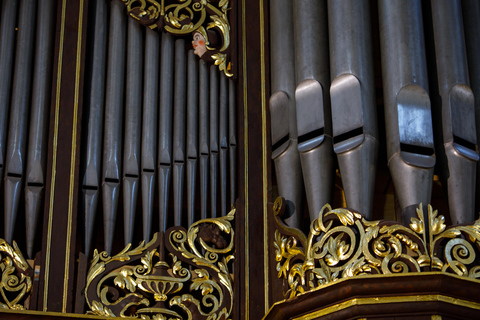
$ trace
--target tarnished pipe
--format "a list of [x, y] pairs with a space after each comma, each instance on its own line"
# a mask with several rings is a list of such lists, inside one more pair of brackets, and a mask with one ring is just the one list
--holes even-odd
[[4, 214], [5, 226], [5, 240], [10, 243], [13, 239], [13, 232], [17, 215], [21, 190], [24, 178], [24, 172], [26, 161], [26, 155], [28, 126], [27, 128], [29, 113], [28, 106], [30, 101], [33, 57], [35, 39], [36, 1], [31, 0], [21, 2], [19, 10], [19, 15], [18, 32], [16, 44], [16, 56], [14, 68], [11, 106], [6, 157], [5, 198], [5, 209]]
[[171, 177], [172, 155], [172, 129], [173, 97], [173, 84], [174, 44], [173, 35], [163, 32], [161, 44], [160, 87], [159, 128], [158, 170], [159, 180], [159, 201], [160, 211], [159, 213], [160, 231], [165, 232], [167, 227], [168, 205]]
[[199, 149], [200, 155], [199, 167], [200, 189], [200, 203], [201, 219], [207, 219], [208, 192], [208, 169], [210, 150], [209, 112], [209, 105], [210, 97], [209, 99], [210, 86], [209, 73], [207, 64], [204, 60], [200, 60], [199, 63]]
[[125, 128], [123, 166], [123, 198], [124, 220], [124, 242], [125, 246], [132, 242], [133, 236], [139, 181], [140, 169], [140, 156], [141, 126], [142, 96], [141, 92], [143, 59], [143, 38], [141, 26], [138, 22], [132, 18], [128, 18], [127, 53], [126, 80]]
[[107, 39], [107, 8], [104, 0], [95, 1], [94, 16], [95, 33], [93, 31], [92, 48], [89, 85], [88, 90], [88, 99], [85, 104], [89, 109], [87, 132], [86, 154], [85, 169], [82, 185], [82, 197], [83, 211], [85, 222], [84, 233], [84, 246], [85, 254], [89, 256], [95, 218], [100, 192], [101, 166], [104, 110], [105, 88], [105, 74]]
[[157, 157], [157, 127], [159, 74], [160, 36], [157, 32], [149, 28], [146, 28], [145, 43], [144, 87], [143, 96], [142, 144], [141, 150], [142, 184], [142, 203], [143, 217], [142, 221], [143, 229], [143, 239], [147, 241], [150, 239], [154, 200], [155, 188], [155, 180]]
[[271, 89], [272, 95], [269, 102], [271, 118], [272, 158], [275, 163], [275, 169], [278, 185], [279, 195], [286, 199], [286, 209], [285, 213], [286, 221], [291, 227], [300, 227], [303, 209], [302, 198], [304, 193], [303, 188], [303, 183], [299, 152], [297, 148], [297, 127], [296, 110], [294, 101], [295, 83], [294, 47], [292, 39], [294, 39], [293, 30], [293, 0], [271, 0], [270, 5], [271, 57]]
[[414, 214], [414, 208], [420, 203], [426, 203], [430, 202], [435, 161], [431, 112], [426, 64], [421, 2], [416, 0], [389, 1], [379, 0], [379, 18], [383, 83], [384, 91], [388, 163], [400, 207], [402, 211], [402, 221], [410, 222], [410, 216]]
[[9, 115], [12, 78], [12, 71], [14, 63], [15, 28], [17, 16], [18, 1], [14, 0], [6, 0], [2, 2], [0, 21], [0, 184], [3, 179], [3, 174], [5, 162], [5, 157], [8, 123], [7, 125]]
[[219, 146], [219, 74], [218, 68], [213, 64], [210, 68], [210, 115], [209, 119], [210, 153], [210, 191], [211, 217], [213, 218], [217, 217], [217, 212], [218, 168]]
[[322, 207], [327, 203], [331, 203], [333, 197], [334, 161], [334, 156], [332, 144], [332, 129], [330, 103], [328, 92], [329, 82], [329, 69], [327, 11], [326, 1], [308, 0], [306, 1], [294, 1], [295, 60], [296, 82], [295, 100], [298, 135], [298, 145], [310, 216], [312, 221], [317, 217]]
[[109, 58], [107, 62], [106, 96], [105, 107], [105, 125], [103, 151], [103, 174], [102, 191], [104, 222], [105, 251], [110, 254], [112, 246], [120, 189], [120, 170], [122, 161], [121, 157], [122, 151], [122, 123], [124, 104], [125, 58], [126, 18], [125, 7], [121, 0], [113, 0], [111, 3], [108, 54]]
[[461, 3], [457, 0], [435, 0], [431, 4], [438, 78], [439, 91], [441, 98], [441, 108], [436, 108], [441, 114], [441, 131], [444, 137], [437, 140], [436, 148], [439, 155], [439, 161], [442, 165], [443, 179], [446, 183], [451, 220], [453, 224], [474, 222], [476, 164], [479, 159], [477, 145], [474, 99], [473, 93], [469, 86], [468, 72], [463, 27]]
[[38, 3], [36, 37], [32, 94], [32, 99], [30, 124], [28, 144], [25, 194], [27, 243], [27, 254], [31, 259], [33, 256], [33, 248], [37, 223], [41, 211], [45, 180], [46, 152], [46, 143], [48, 123], [48, 115], [50, 103], [50, 97], [52, 70], [54, 30], [54, 14], [55, 8], [53, 0], [46, 0]]
[[332, 105], [332, 112], [334, 149], [338, 159], [347, 206], [361, 212], [368, 218], [372, 219], [372, 213], [376, 166], [378, 151], [378, 134], [375, 101], [375, 92], [373, 68], [372, 38], [371, 33], [369, 0], [362, 0], [334, 1], [328, 0], [328, 14], [331, 63], [330, 67], [332, 83], [330, 90]]
[[228, 127], [229, 133], [229, 164], [230, 168], [229, 172], [230, 184], [230, 205], [231, 207], [235, 206], [235, 202], [237, 197], [237, 161], [237, 134], [236, 127], [237, 129], [236, 116], [236, 94], [235, 84], [233, 80], [229, 79], [229, 109], [228, 114], [229, 122]]
[[187, 119], [186, 153], [187, 159], [187, 170], [186, 174], [187, 184], [187, 202], [188, 226], [192, 225], [195, 219], [195, 207], [197, 175], [198, 149], [199, 134], [198, 129], [198, 117], [199, 111], [198, 106], [199, 97], [198, 60], [193, 50], [189, 50], [187, 58]]
[[185, 43], [184, 39], [179, 39], [175, 41], [175, 54], [174, 95], [173, 126], [173, 187], [174, 209], [174, 222], [175, 226], [182, 226], [182, 220], [183, 191], [185, 183], [185, 150], [186, 139], [185, 135], [186, 131], [186, 87], [187, 83], [186, 76], [186, 64]]

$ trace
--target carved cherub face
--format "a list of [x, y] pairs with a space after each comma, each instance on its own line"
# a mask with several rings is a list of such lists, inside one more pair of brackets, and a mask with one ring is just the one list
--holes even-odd
[[192, 47], [193, 45], [194, 53], [196, 54], [200, 57], [207, 51], [206, 46], [205, 39], [203, 35], [199, 32], [194, 32], [193, 36]]

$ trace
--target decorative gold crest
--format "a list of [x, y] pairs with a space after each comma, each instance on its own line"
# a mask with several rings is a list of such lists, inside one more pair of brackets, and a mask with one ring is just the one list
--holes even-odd
[[367, 221], [358, 213], [343, 209], [332, 209], [328, 204], [323, 207], [318, 217], [311, 224], [308, 239], [298, 230], [286, 226], [279, 218], [284, 209], [283, 200], [279, 197], [274, 204], [274, 210], [277, 226], [274, 243], [278, 275], [289, 285], [284, 297], [293, 297], [300, 293], [312, 290], [342, 278], [379, 274], [387, 274], [438, 271], [476, 279], [480, 278], [480, 219], [471, 225], [446, 227], [444, 217], [440, 215], [429, 204], [425, 213], [421, 204], [416, 211], [418, 218], [412, 218], [409, 227], [390, 221]]
[[228, 60], [228, 56], [230, 43], [230, 26], [228, 18], [229, 0], [163, 0], [159, 1], [151, 0], [123, 0], [127, 8], [128, 14], [142, 24], [152, 29], [164, 30], [175, 35], [193, 35], [197, 32], [201, 34], [203, 38], [206, 54], [199, 54], [202, 59], [214, 61], [215, 65], [228, 76], [232, 76]]
[[1, 273], [0, 290], [0, 308], [19, 310], [25, 309], [21, 302], [23, 302], [31, 291], [32, 285], [31, 277], [32, 273], [32, 270], [24, 258], [14, 240], [12, 248], [5, 240], [0, 239], [0, 269]]
[[143, 319], [228, 319], [233, 310], [233, 282], [230, 270], [233, 258], [233, 230], [230, 223], [234, 218], [235, 208], [228, 215], [220, 218], [202, 220], [195, 223], [187, 231], [180, 227], [170, 228], [163, 238], [157, 233], [148, 244], [143, 243], [131, 251], [129, 245], [120, 253], [110, 258], [105, 252], [99, 253], [95, 250], [93, 262], [87, 276], [86, 295], [87, 303], [91, 310], [87, 313], [112, 317], [131, 317]]

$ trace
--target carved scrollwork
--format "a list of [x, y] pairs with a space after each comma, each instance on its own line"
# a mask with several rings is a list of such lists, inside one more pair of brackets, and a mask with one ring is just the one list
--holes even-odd
[[152, 29], [164, 30], [175, 35], [192, 35], [196, 32], [200, 33], [204, 38], [206, 42], [206, 49], [208, 54], [201, 55], [202, 59], [214, 61], [215, 65], [228, 76], [232, 76], [228, 60], [228, 56], [230, 43], [230, 24], [228, 18], [229, 4], [229, 0], [163, 0], [159, 1], [151, 0], [123, 0], [127, 8], [128, 14], [142, 24]]
[[32, 282], [31, 278], [32, 274], [32, 270], [20, 251], [14, 240], [12, 248], [5, 240], [0, 239], [0, 269], [1, 273], [0, 290], [0, 308], [16, 310], [21, 310], [25, 309], [22, 303], [27, 297], [31, 290], [32, 286]]
[[156, 235], [148, 244], [142, 243], [131, 251], [129, 245], [120, 253], [110, 258], [105, 252], [99, 253], [95, 250], [93, 262], [87, 276], [86, 295], [87, 303], [91, 310], [87, 313], [112, 317], [131, 317], [145, 319], [228, 319], [233, 310], [233, 279], [230, 271], [233, 259], [233, 230], [230, 222], [234, 219], [234, 208], [226, 217], [202, 220], [193, 224], [188, 230], [178, 227], [169, 229], [163, 238]]
[[277, 265], [278, 277], [284, 279], [289, 288], [284, 292], [285, 297], [293, 297], [300, 293], [317, 288], [340, 279], [364, 275], [439, 271], [477, 279], [480, 278], [480, 218], [473, 225], [445, 227], [444, 218], [429, 205], [426, 213], [421, 204], [416, 211], [418, 218], [412, 218], [409, 227], [390, 221], [367, 221], [361, 214], [345, 209], [332, 209], [328, 204], [323, 207], [318, 216], [311, 224], [308, 238], [298, 230], [287, 226], [279, 219], [284, 209], [283, 200], [279, 197], [273, 206], [277, 225], [274, 242]]

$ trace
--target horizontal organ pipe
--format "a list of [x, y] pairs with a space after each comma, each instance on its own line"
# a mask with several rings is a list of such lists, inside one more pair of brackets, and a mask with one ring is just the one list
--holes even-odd
[[475, 185], [476, 165], [479, 158], [477, 150], [477, 143], [475, 119], [474, 96], [469, 84], [465, 44], [464, 39], [461, 6], [460, 1], [448, 0], [437, 0], [432, 2], [432, 12], [439, 91], [441, 98], [441, 108], [436, 108], [441, 114], [441, 122], [443, 137], [437, 137], [437, 148], [443, 169], [443, 179], [446, 183], [451, 220], [453, 224], [468, 223], [474, 220]]
[[46, 146], [47, 126], [48, 122], [47, 118], [50, 104], [50, 97], [53, 49], [54, 29], [54, 0], [45, 0], [38, 3], [36, 38], [36, 44], [34, 64], [34, 69], [32, 93], [32, 100], [27, 162], [26, 179], [27, 184], [25, 190], [26, 221], [27, 237], [27, 253], [29, 257], [33, 257], [33, 248], [36, 228], [39, 215], [41, 211], [44, 186], [45, 182]]
[[10, 243], [13, 239], [13, 233], [20, 200], [20, 195], [24, 177], [24, 171], [26, 159], [27, 137], [28, 129], [27, 125], [28, 121], [28, 105], [30, 101], [33, 56], [34, 46], [36, 1], [32, 0], [29, 1], [25, 0], [20, 3], [16, 56], [14, 70], [10, 116], [6, 160], [5, 195], [5, 240]]

